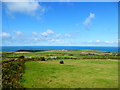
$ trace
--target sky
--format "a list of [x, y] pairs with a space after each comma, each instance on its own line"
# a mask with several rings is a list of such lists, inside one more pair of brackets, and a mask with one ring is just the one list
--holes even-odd
[[118, 44], [118, 33], [118, 3], [116, 2], [2, 2], [2, 32], [0, 33], [0, 37], [2, 37], [2, 45], [5, 46], [117, 46]]

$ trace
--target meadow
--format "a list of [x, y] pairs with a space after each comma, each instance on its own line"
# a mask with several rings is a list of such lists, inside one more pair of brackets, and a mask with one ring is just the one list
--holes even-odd
[[23, 86], [23, 87], [28, 88], [117, 88], [118, 86], [118, 64], [117, 66], [118, 61], [116, 60], [113, 61], [109, 60], [64, 60], [64, 64], [59, 64], [59, 60], [54, 60], [50, 61], [30, 61], [25, 63], [26, 69], [25, 68], [25, 73], [21, 82]]
[[[26, 51], [3, 51], [3, 54], [1, 55], [3, 63], [3, 69], [2, 67], [3, 75], [2, 77], [3, 81], [3, 87], [12, 88], [20, 88], [18, 87], [27, 88], [118, 88], [118, 65], [119, 53], [115, 52], [111, 52], [92, 50], [69, 50], [71, 51], [63, 50], [53, 50], [49, 51], [30, 52]], [[64, 60], [64, 64], [60, 64], [59, 62], [60, 60]], [[55, 57], [53, 56], [57, 57], [55, 59], [51, 59], [51, 57]], [[41, 61], [43, 59], [46, 61]], [[22, 57], [20, 56], [24, 56], [24, 58]]]

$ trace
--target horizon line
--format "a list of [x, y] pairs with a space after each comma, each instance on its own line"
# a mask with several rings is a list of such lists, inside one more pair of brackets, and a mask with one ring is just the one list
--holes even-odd
[[[90, 47], [120, 47], [118, 46], [87, 46]], [[0, 46], [0, 47], [4, 47], [5, 46]], [[48, 45], [43, 45], [46, 46]], [[75, 45], [70, 45], [73, 46]], [[40, 46], [42, 46], [41, 44]], [[20, 46], [20, 45], [19, 44], [19, 46]], [[26, 46], [26, 45], [25, 44], [25, 46]], [[33, 45], [32, 44], [32, 46], [33, 46]], [[38, 46], [38, 45], [37, 44], [37, 46]], [[56, 46], [56, 45], [55, 44], [55, 46]], [[78, 45], [77, 44], [77, 46], [78, 46]], [[84, 46], [83, 45], [83, 47], [84, 47]], [[85, 47], [86, 47], [86, 46], [85, 45]]]

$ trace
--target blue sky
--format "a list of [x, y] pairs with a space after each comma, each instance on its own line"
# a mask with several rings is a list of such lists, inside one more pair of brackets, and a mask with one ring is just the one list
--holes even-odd
[[15, 2], [8, 3], [6, 2], [2, 3], [2, 32], [0, 35], [2, 38], [3, 42], [3, 46], [117, 46], [118, 44], [118, 6], [117, 2], [25, 2]]

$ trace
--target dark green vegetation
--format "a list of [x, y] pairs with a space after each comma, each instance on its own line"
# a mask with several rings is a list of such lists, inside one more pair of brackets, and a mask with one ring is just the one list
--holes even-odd
[[4, 62], [2, 64], [2, 87], [5, 88], [19, 88], [23, 87], [21, 86], [20, 81], [22, 78], [22, 74], [24, 71], [24, 65], [25, 61], [16, 60], [18, 61]]
[[[93, 50], [73, 50], [69, 51], [65, 50], [54, 50], [50, 51], [32, 52], [4, 51], [2, 55], [1, 55], [3, 63], [3, 69], [2, 67], [3, 74], [2, 78], [3, 80], [2, 85], [3, 83], [3, 87], [14, 88], [20, 87], [31, 88], [117, 88], [118, 86], [118, 64], [119, 54], [115, 52], [109, 52]], [[60, 64], [58, 60], [63, 60], [65, 64]], [[55, 59], [51, 59], [51, 57], [56, 57]]]

